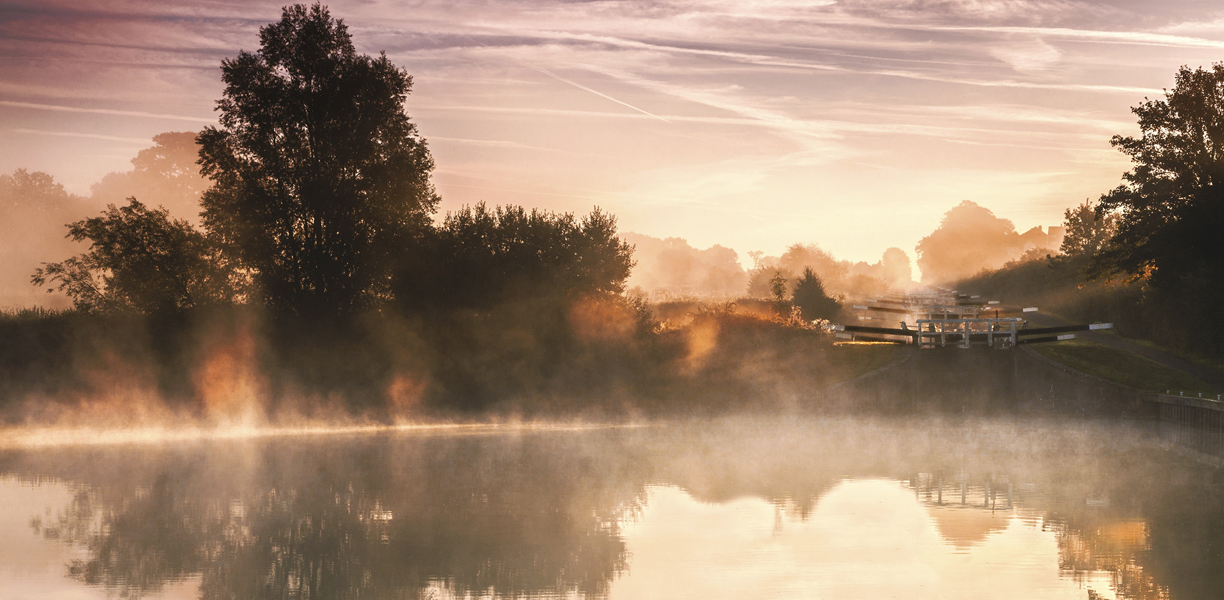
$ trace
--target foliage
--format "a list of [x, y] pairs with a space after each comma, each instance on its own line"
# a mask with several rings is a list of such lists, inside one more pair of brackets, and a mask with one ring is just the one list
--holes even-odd
[[13, 223], [14, 213], [24, 210], [46, 213], [63, 209], [72, 200], [61, 184], [56, 183], [50, 175], [42, 172], [30, 172], [25, 169], [18, 169], [11, 175], [0, 175], [0, 223]]
[[1110, 240], [1117, 230], [1117, 214], [1098, 214], [1096, 208], [1092, 203], [1086, 201], [1076, 207], [1065, 210], [1065, 235], [1060, 250], [1063, 255], [1072, 258], [1091, 258], [1108, 248]]
[[62, 307], [67, 305], [67, 299], [62, 296], [50, 296], [38, 292], [29, 285], [30, 275], [41, 262], [49, 260], [62, 260], [77, 250], [76, 245], [62, 235], [64, 223], [79, 217], [81, 199], [70, 194], [48, 174], [19, 169], [10, 174], [0, 174], [0, 306], [26, 306], [37, 305]]
[[261, 48], [222, 62], [225, 96], [219, 101], [220, 127], [207, 127], [200, 135], [202, 171], [214, 184], [202, 197], [204, 226], [251, 272], [264, 302], [272, 308], [294, 313], [344, 313], [385, 294], [393, 264], [426, 228], [439, 200], [428, 178], [434, 164], [425, 142], [402, 109], [413, 79], [381, 54], [377, 59], [356, 52], [344, 22], [332, 19], [325, 6], [286, 6], [280, 22], [260, 28]]
[[[1224, 253], [1219, 251], [1219, 232], [1224, 230], [1224, 62], [1207, 70], [1182, 67], [1176, 75], [1176, 83], [1164, 99], [1148, 100], [1133, 108], [1142, 134], [1138, 137], [1114, 136], [1112, 144], [1131, 158], [1134, 167], [1123, 176], [1124, 183], [1101, 197], [1097, 213], [1118, 215], [1117, 232], [1107, 250], [1098, 254], [1092, 264], [1093, 276], [1125, 275], [1132, 278], [1148, 278], [1157, 288], [1172, 289], [1182, 286], [1187, 278], [1217, 280], [1224, 274]], [[1217, 285], [1212, 291], [1214, 298], [1202, 301], [1218, 300], [1224, 295]]]
[[684, 239], [672, 237], [662, 239], [634, 233], [622, 234], [622, 239], [634, 246], [634, 258], [637, 263], [627, 283], [628, 287], [639, 287], [654, 297], [663, 294], [674, 296], [714, 296], [723, 297], [741, 294], [747, 282], [747, 274], [739, 263], [736, 251], [719, 245], [700, 250], [693, 247]]
[[52, 284], [72, 298], [77, 308], [83, 310], [131, 310], [147, 313], [185, 308], [224, 301], [231, 297], [233, 272], [213, 245], [199, 232], [184, 221], [171, 219], [164, 208], [150, 210], [133, 198], [125, 207], [108, 206], [101, 216], [78, 221], [69, 225], [69, 237], [78, 242], [88, 240], [91, 246], [87, 252], [58, 263], [47, 263], [36, 271], [32, 281], [37, 286]]
[[785, 299], [787, 283], [787, 278], [780, 272], [776, 272], [769, 281], [770, 291], [775, 301], [780, 303], [784, 301]]
[[911, 268], [908, 256], [899, 248], [890, 248], [885, 251], [880, 261], [873, 264], [862, 261], [855, 263], [837, 259], [831, 254], [815, 245], [793, 244], [779, 257], [765, 257], [761, 252], [749, 253], [755, 264], [748, 274], [747, 296], [761, 298], [774, 296], [769, 282], [774, 275], [779, 273], [789, 281], [795, 281], [800, 277], [805, 268], [811, 268], [829, 292], [859, 296], [883, 293], [891, 288], [906, 288], [910, 284]]
[[1209, 384], [1189, 373], [1167, 366], [1134, 353], [1088, 341], [1076, 340], [1067, 343], [1035, 345], [1034, 349], [1044, 356], [1070, 366], [1080, 371], [1134, 388], [1159, 392], [1202, 392], [1214, 395], [1218, 392]]
[[615, 217], [596, 209], [579, 221], [572, 213], [554, 213], [515, 206], [490, 208], [480, 203], [448, 214], [442, 224], [427, 242], [423, 260], [406, 264], [397, 278], [396, 296], [407, 302], [452, 307], [488, 307], [501, 302], [527, 296], [573, 296], [596, 293], [620, 293], [633, 265], [633, 247], [618, 239]]
[[750, 297], [779, 297], [773, 289], [773, 279], [778, 275], [789, 281], [797, 278], [804, 268], [811, 267], [827, 284], [840, 286], [846, 277], [850, 265], [849, 261], [839, 261], [830, 253], [815, 245], [793, 244], [779, 257], [762, 257], [759, 253], [754, 257], [755, 267], [750, 271], [747, 292]]
[[880, 262], [874, 265], [880, 273], [880, 278], [888, 285], [895, 288], [904, 287], [911, 283], [913, 273], [909, 256], [901, 248], [891, 247], [885, 250]]
[[200, 211], [200, 196], [208, 186], [208, 181], [201, 175], [198, 163], [200, 146], [196, 142], [197, 132], [164, 132], [153, 137], [154, 145], [139, 151], [131, 161], [132, 171], [109, 173], [99, 182], [91, 186], [92, 199], [99, 204], [124, 202], [126, 198], [155, 199], [177, 217], [184, 217], [195, 223]]
[[805, 268], [803, 276], [795, 283], [792, 302], [801, 312], [803, 319], [810, 321], [819, 319], [832, 320], [836, 318], [841, 308], [840, 303], [827, 294], [820, 279], [811, 268]]
[[948, 283], [973, 275], [985, 269], [998, 268], [1019, 253], [1023, 244], [1011, 221], [997, 217], [988, 209], [966, 200], [946, 213], [937, 229], [919, 241], [916, 247], [918, 265], [921, 270], [924, 282]]

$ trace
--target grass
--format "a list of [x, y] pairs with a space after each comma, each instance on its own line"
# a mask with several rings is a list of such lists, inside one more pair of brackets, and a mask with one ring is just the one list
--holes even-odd
[[829, 356], [835, 371], [841, 376], [842, 380], [848, 380], [885, 366], [901, 358], [902, 352], [908, 349], [906, 346], [886, 343], [843, 342], [836, 344]]
[[1170, 353], [1183, 359], [1201, 366], [1224, 371], [1224, 359], [1216, 356], [1210, 356], [1191, 352], [1172, 349], [1157, 344], [1148, 340], [1133, 338], [1124, 338], [1146, 347], [1161, 350]]
[[1034, 349], [1043, 356], [1083, 372], [1134, 388], [1164, 393], [1170, 389], [1174, 395], [1183, 391], [1188, 395], [1195, 395], [1200, 392], [1213, 397], [1218, 393], [1211, 385], [1188, 373], [1161, 364], [1133, 353], [1082, 340], [1071, 342], [1034, 345]]
[[15, 321], [25, 321], [42, 319], [64, 313], [68, 311], [44, 308], [44, 307], [35, 306], [33, 307], [9, 308], [0, 308], [0, 320]]

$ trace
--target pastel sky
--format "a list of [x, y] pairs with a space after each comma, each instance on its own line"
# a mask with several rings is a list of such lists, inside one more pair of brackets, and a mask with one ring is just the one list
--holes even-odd
[[[407, 109], [429, 142], [437, 163], [435, 179], [445, 210], [480, 200], [582, 212], [599, 205], [619, 216], [622, 230], [685, 238], [698, 248], [720, 243], [744, 254], [751, 249], [776, 254], [793, 242], [816, 243], [844, 259], [876, 261], [889, 245], [911, 250], [949, 208], [969, 198], [1014, 221], [1019, 229], [1060, 223], [1063, 209], [1116, 186], [1128, 162], [1109, 146], [1110, 135], [1137, 131], [1129, 108], [1169, 87], [1179, 65], [1204, 66], [1224, 59], [1224, 4], [1216, 0], [1037, 0], [817, 0], [543, 1], [367, 0], [330, 2], [331, 13], [347, 22], [360, 52], [384, 52], [416, 78]], [[282, 2], [145, 0], [0, 0], [0, 173], [22, 167], [49, 172], [74, 192], [83, 193], [106, 172], [130, 169], [129, 160], [159, 132], [196, 129], [214, 120], [222, 58], [258, 48], [258, 27], [279, 18]]]

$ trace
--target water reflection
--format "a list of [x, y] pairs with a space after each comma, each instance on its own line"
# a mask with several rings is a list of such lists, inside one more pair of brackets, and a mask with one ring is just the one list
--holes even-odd
[[[1217, 541], [1224, 536], [1224, 508], [1217, 469], [1162, 449], [1155, 434], [1127, 424], [994, 421], [861, 422], [833, 419], [764, 419], [576, 432], [531, 432], [455, 438], [396, 435], [7, 452], [0, 455], [0, 496], [22, 516], [0, 522], [0, 588], [59, 593], [65, 585], [118, 597], [293, 598], [543, 597], [712, 598], [776, 594], [805, 597], [1076, 598], [1213, 598], [1224, 581]], [[52, 577], [44, 567], [52, 554], [59, 563]], [[37, 569], [22, 555], [43, 552]]]
[[[613, 598], [672, 598], [773, 597], [862, 599], [893, 598], [1085, 598], [1083, 583], [1060, 576], [1055, 536], [1024, 522], [1009, 512], [943, 507], [938, 521], [905, 482], [877, 479], [842, 480], [820, 498], [806, 518], [786, 510], [776, 513], [769, 503], [749, 497], [721, 504], [703, 505], [675, 488], [652, 489], [644, 521], [625, 530], [635, 558], [630, 573], [612, 586]], [[1108, 591], [1109, 580], [1102, 578], [1089, 583]], [[961, 546], [966, 531], [972, 532], [970, 546]], [[983, 533], [983, 519], [990, 524]]]

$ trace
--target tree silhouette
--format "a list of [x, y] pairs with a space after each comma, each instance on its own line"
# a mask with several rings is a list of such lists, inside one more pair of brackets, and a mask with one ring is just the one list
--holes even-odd
[[66, 293], [80, 310], [133, 310], [146, 313], [186, 308], [227, 299], [232, 292], [231, 281], [234, 272], [204, 236], [184, 221], [171, 219], [164, 208], [150, 210], [133, 198], [125, 207], [110, 206], [99, 216], [69, 224], [69, 237], [78, 242], [87, 240], [91, 243], [89, 251], [61, 262], [46, 264], [37, 270], [31, 281], [39, 286], [55, 283], [55, 289]]
[[1066, 232], [1059, 251], [1070, 258], [1093, 257], [1108, 247], [1110, 240], [1117, 228], [1117, 214], [1098, 214], [1094, 206], [1086, 201], [1075, 208], [1070, 208], [1065, 211], [1065, 222]]
[[1023, 243], [1012, 222], [994, 215], [992, 211], [967, 200], [946, 212], [939, 227], [917, 243], [917, 261], [924, 282], [952, 282], [974, 275], [983, 270], [997, 268], [1021, 253]]
[[774, 276], [769, 280], [770, 290], [775, 302], [780, 303], [784, 301], [787, 281], [787, 278], [780, 272], [775, 272]]
[[61, 260], [80, 250], [75, 243], [63, 237], [63, 224], [80, 216], [83, 203], [80, 198], [70, 194], [48, 174], [18, 169], [11, 174], [0, 174], [0, 277], [0, 305], [13, 306], [42, 304], [50, 300], [52, 304], [65, 304], [62, 296], [51, 298], [30, 287], [30, 275], [41, 262], [49, 260]]
[[742, 293], [747, 283], [747, 274], [739, 263], [736, 251], [719, 245], [700, 250], [693, 247], [684, 239], [673, 237], [662, 239], [640, 234], [627, 233], [622, 238], [634, 245], [634, 258], [637, 264], [627, 285], [642, 288], [646, 291], [666, 291], [671, 293], [722, 296], [737, 295]]
[[1111, 143], [1133, 160], [1134, 168], [1123, 176], [1124, 183], [1101, 197], [1097, 215], [1118, 214], [1118, 229], [1107, 251], [1099, 253], [1093, 263], [1091, 273], [1096, 276], [1123, 274], [1133, 277], [1149, 277], [1154, 286], [1168, 289], [1210, 281], [1216, 282], [1214, 293], [1220, 294], [1219, 278], [1224, 272], [1224, 254], [1219, 247], [1219, 232], [1224, 229], [1224, 62], [1208, 70], [1183, 67], [1177, 73], [1174, 89], [1166, 91], [1165, 99], [1149, 100], [1133, 108], [1142, 134], [1138, 137], [1114, 136]]
[[200, 174], [199, 159], [199, 146], [196, 141], [197, 132], [164, 132], [153, 137], [154, 146], [140, 150], [131, 161], [134, 168], [130, 171], [109, 173], [91, 187], [92, 200], [99, 205], [125, 202], [127, 198], [155, 199], [173, 214], [184, 217], [194, 224], [198, 224], [201, 194], [208, 186], [208, 181]]
[[408, 244], [425, 230], [439, 200], [428, 178], [434, 164], [425, 143], [402, 108], [413, 79], [386, 58], [357, 54], [344, 22], [332, 18], [325, 6], [286, 6], [279, 22], [260, 28], [261, 49], [222, 62], [225, 96], [219, 101], [220, 127], [207, 127], [199, 136], [202, 171], [214, 184], [202, 197], [204, 226], [252, 272], [261, 299], [272, 308], [295, 313], [343, 313], [386, 293], [393, 264]]
[[828, 296], [820, 279], [811, 268], [805, 268], [802, 277], [795, 283], [792, 302], [795, 306], [799, 308], [804, 319], [810, 321], [818, 319], [832, 320], [836, 317], [841, 308], [840, 302]]
[[428, 260], [417, 261], [397, 278], [396, 296], [410, 303], [423, 302], [452, 307], [488, 307], [511, 299], [527, 297], [563, 297], [593, 293], [620, 293], [633, 265], [633, 248], [618, 238], [615, 217], [596, 209], [580, 220], [570, 213], [554, 213], [515, 206], [490, 208], [480, 203], [448, 214], [443, 223], [433, 234], [428, 252]]

